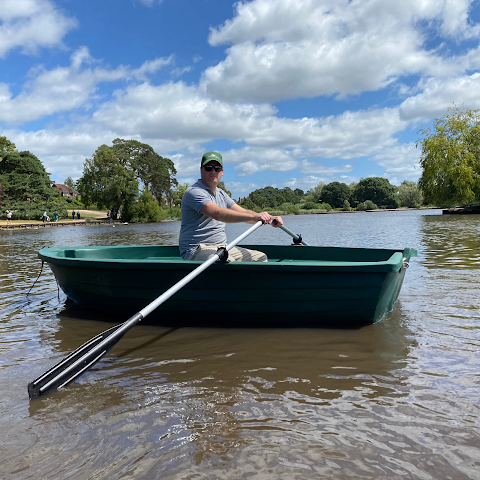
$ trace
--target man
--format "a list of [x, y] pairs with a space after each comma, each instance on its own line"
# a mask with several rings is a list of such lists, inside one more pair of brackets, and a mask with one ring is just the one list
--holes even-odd
[[[227, 242], [225, 231], [225, 223], [238, 223], [242, 222], [254, 224], [260, 220], [265, 223], [272, 224], [273, 218], [277, 219], [277, 224], [271, 226], [278, 227], [283, 225], [282, 217], [272, 217], [266, 212], [257, 213], [243, 208], [235, 203], [224, 191], [217, 187], [223, 175], [223, 158], [218, 152], [207, 152], [202, 156], [200, 168], [201, 179], [187, 189], [182, 199], [182, 219], [179, 242], [181, 256], [186, 260], [206, 260], [216, 252], [218, 247], [225, 246]], [[239, 247], [235, 247], [229, 251], [229, 261], [268, 261], [264, 253]]]

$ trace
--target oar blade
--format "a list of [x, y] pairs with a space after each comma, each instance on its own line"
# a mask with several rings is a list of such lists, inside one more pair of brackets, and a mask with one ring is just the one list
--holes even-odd
[[[111, 335], [125, 324], [121, 324], [101, 333], [84, 344], [35, 380], [28, 384], [28, 391], [30, 399], [34, 399], [65, 386], [77, 378], [86, 370], [96, 363], [116, 344], [123, 334], [120, 337]], [[110, 337], [110, 341], [105, 342], [99, 350], [94, 349]]]

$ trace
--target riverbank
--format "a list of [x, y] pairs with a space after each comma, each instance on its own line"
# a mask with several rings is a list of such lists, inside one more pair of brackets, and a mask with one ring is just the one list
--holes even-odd
[[6, 219], [0, 219], [0, 229], [7, 229], [4, 227], [15, 229], [21, 228], [25, 229], [32, 228], [36, 228], [64, 226], [71, 226], [87, 224], [91, 225], [103, 223], [108, 223], [111, 221], [107, 216], [107, 211], [75, 210], [75, 213], [80, 211], [80, 219], [71, 219], [73, 209], [68, 211], [69, 217], [62, 219], [57, 222], [51, 220], [48, 222], [44, 222], [41, 220], [12, 220], [11, 222], [7, 223]]

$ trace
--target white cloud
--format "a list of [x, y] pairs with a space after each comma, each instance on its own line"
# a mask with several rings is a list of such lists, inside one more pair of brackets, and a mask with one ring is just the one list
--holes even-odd
[[326, 167], [321, 163], [315, 162], [311, 162], [305, 159], [301, 163], [300, 171], [304, 174], [319, 174], [332, 175], [338, 173], [351, 172], [354, 166], [349, 165], [345, 165], [341, 166], [341, 165], [333, 167]]
[[98, 84], [102, 82], [112, 82], [120, 80], [145, 80], [148, 73], [152, 73], [171, 63], [172, 57], [156, 59], [152, 61], [146, 61], [138, 69], [131, 69], [130, 67], [120, 66], [115, 69], [97, 67], [85, 67], [99, 62], [92, 58], [86, 47], [81, 47], [71, 55], [71, 65], [67, 67], [58, 67], [51, 70], [47, 70], [40, 66], [30, 71], [28, 80], [18, 95], [14, 98], [7, 84], [0, 84], [0, 121], [12, 124], [17, 124], [38, 119], [45, 116], [60, 112], [69, 111], [84, 106], [95, 92]]
[[421, 24], [426, 23], [440, 35], [457, 40], [479, 37], [479, 27], [468, 22], [468, 11], [471, 1], [405, 0], [401, 2], [386, 2], [382, 0], [366, 0], [359, 2], [344, 0], [254, 0], [247, 3], [238, 3], [235, 18], [227, 21], [218, 29], [212, 29], [209, 40], [212, 45], [232, 43], [225, 60], [205, 70], [202, 81], [203, 89], [214, 97], [228, 101], [274, 102], [282, 99], [336, 94], [340, 97], [381, 89], [402, 76], [411, 74], [448, 76], [461, 74], [468, 68], [475, 68], [479, 65], [478, 52], [445, 59], [439, 52], [429, 50], [424, 46], [425, 36]]
[[35, 54], [41, 48], [62, 47], [62, 39], [69, 31], [77, 26], [77, 20], [65, 16], [50, 0], [2, 0], [0, 8], [0, 58], [4, 57], [12, 50], [18, 48], [25, 54]]
[[396, 145], [385, 150], [372, 157], [372, 160], [385, 169], [384, 177], [388, 178], [392, 184], [399, 184], [404, 180], [417, 181], [421, 175], [422, 171], [419, 162], [421, 152], [420, 148], [416, 148], [414, 143], [407, 143], [409, 144]]
[[480, 73], [475, 73], [469, 76], [465, 76], [449, 79], [430, 78], [421, 84], [421, 92], [415, 96], [411, 96], [402, 103], [399, 110], [401, 119], [407, 121], [423, 121], [444, 115], [448, 108], [457, 105], [463, 104], [472, 109], [476, 109], [480, 108], [480, 97], [478, 93], [480, 90]]
[[192, 67], [188, 66], [187, 67], [174, 69], [169, 73], [174, 77], [178, 77], [192, 70]]

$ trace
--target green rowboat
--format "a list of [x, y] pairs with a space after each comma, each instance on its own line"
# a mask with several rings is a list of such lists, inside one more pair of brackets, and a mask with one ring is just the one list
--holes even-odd
[[[410, 247], [403, 250], [303, 246], [246, 245], [244, 247], [264, 251], [270, 259], [265, 263], [243, 262], [215, 263], [170, 298], [145, 319], [149, 323], [166, 326], [248, 326], [275, 327], [316, 326], [348, 327], [374, 323], [382, 319], [393, 307], [397, 299], [410, 258], [418, 253]], [[49, 264], [60, 286], [70, 300], [81, 306], [105, 312], [104, 319], [118, 322], [118, 313], [126, 317], [140, 310], [197, 267], [202, 262], [184, 261], [179, 255], [178, 246], [137, 246], [59, 247], [41, 249], [38, 257]]]

